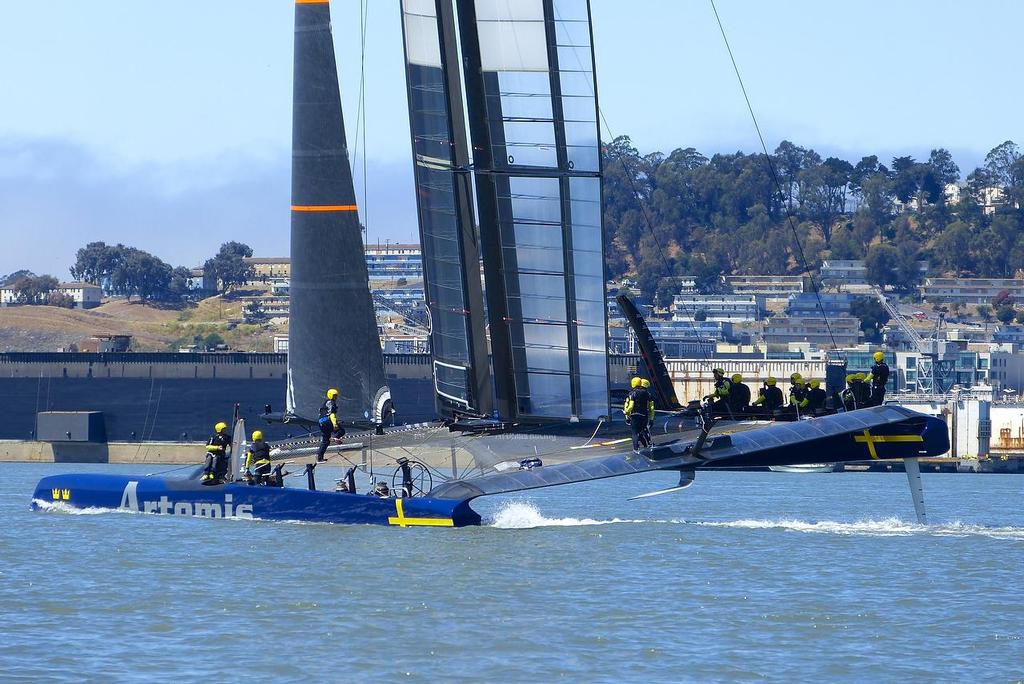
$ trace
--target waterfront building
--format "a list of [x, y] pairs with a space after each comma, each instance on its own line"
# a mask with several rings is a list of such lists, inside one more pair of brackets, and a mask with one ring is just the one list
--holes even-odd
[[1024, 297], [1024, 278], [945, 278], [933, 277], [925, 279], [919, 290], [923, 298], [932, 303], [954, 303], [980, 305], [984, 304], [988, 305], [1002, 292], [1007, 292], [1019, 301]]
[[423, 280], [423, 273], [422, 253], [419, 244], [405, 244], [379, 243], [375, 245], [366, 245], [365, 249], [366, 261], [370, 280]]
[[759, 321], [763, 301], [754, 295], [675, 295], [672, 306], [673, 321], [692, 321], [700, 317], [704, 317], [706, 321], [735, 323]]
[[793, 296], [804, 292], [804, 281], [802, 276], [768, 275], [742, 275], [738, 276], [725, 276], [725, 284], [736, 295], [758, 295], [770, 301], [776, 300], [784, 301]]
[[290, 278], [291, 272], [290, 257], [246, 257], [242, 260], [253, 269], [253, 281], [258, 282], [265, 282], [274, 278]]
[[[50, 292], [61, 294], [71, 299], [74, 308], [87, 309], [94, 308], [102, 304], [103, 291], [101, 287], [92, 283], [72, 282], [60, 284]], [[17, 293], [11, 285], [0, 288], [0, 306], [14, 306], [20, 304]], [[30, 304], [41, 304], [46, 302], [47, 294], [40, 296]]]
[[850, 316], [851, 307], [855, 297], [849, 293], [829, 294], [804, 293], [790, 296], [787, 301], [786, 315], [792, 317], [801, 317], [824, 316], [829, 318]]
[[824, 347], [830, 347], [834, 344], [838, 347], [849, 347], [858, 343], [860, 332], [859, 319], [841, 316], [829, 319], [827, 323], [820, 315], [797, 317], [776, 317], [769, 320], [765, 325], [763, 336], [765, 343], [782, 345], [792, 342], [809, 342]]

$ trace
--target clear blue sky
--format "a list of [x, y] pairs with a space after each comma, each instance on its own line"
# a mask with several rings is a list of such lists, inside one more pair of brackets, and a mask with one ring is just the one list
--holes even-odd
[[[260, 255], [286, 255], [288, 232], [292, 3], [288, 0], [147, 1], [137, 2], [54, 0], [45, 4], [0, 2], [0, 236], [0, 274], [24, 267], [65, 277], [75, 249], [90, 240], [120, 241], [152, 251], [174, 265], [197, 265], [228, 239], [248, 241]], [[864, 154], [925, 156], [933, 146], [949, 147], [966, 175], [993, 146], [1009, 138], [1024, 144], [1019, 34], [1024, 22], [1024, 3], [992, 0], [973, 3], [933, 0], [851, 2], [719, 0], [718, 6], [770, 148], [783, 139], [855, 160]], [[592, 0], [601, 104], [613, 133], [631, 135], [643, 152], [693, 146], [705, 153], [758, 149], [756, 140], [708, 0]], [[398, 0], [370, 0], [366, 54], [369, 239], [409, 240], [416, 237]], [[359, 1], [333, 0], [334, 25], [350, 144], [353, 150], [359, 77]]]

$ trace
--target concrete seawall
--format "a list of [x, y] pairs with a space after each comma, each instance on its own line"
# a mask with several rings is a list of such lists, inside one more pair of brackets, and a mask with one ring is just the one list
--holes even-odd
[[169, 442], [133, 442], [89, 443], [59, 442], [55, 443], [34, 441], [0, 440], [0, 462], [87, 463], [123, 463], [176, 464], [201, 463], [205, 457], [203, 443]]

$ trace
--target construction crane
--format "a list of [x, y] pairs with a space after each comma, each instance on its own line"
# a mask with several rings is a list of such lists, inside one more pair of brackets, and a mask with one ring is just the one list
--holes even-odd
[[918, 334], [899, 311], [897, 306], [891, 303], [880, 288], [873, 288], [873, 293], [891, 318], [907, 337], [916, 351], [921, 354], [917, 370], [917, 384], [919, 393], [927, 395], [942, 395], [950, 389], [954, 362], [940, 358], [938, 332], [945, 316], [941, 312], [932, 337], [927, 339]]

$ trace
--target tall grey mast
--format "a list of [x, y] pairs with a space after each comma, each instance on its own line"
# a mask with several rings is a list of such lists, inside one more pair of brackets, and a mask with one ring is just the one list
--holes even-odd
[[290, 413], [315, 418], [327, 387], [339, 389], [339, 420], [382, 422], [389, 396], [385, 380], [382, 355], [364, 255], [362, 235], [349, 162], [332, 35], [328, 0], [295, 0], [293, 112], [290, 309], [287, 406]]

